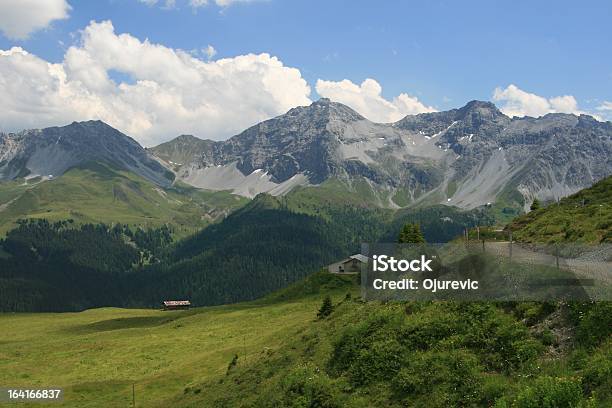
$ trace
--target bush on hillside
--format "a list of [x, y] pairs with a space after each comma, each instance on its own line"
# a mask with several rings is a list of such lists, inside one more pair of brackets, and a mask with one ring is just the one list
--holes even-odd
[[398, 397], [404, 400], [409, 404], [424, 405], [432, 407], [443, 407], [476, 404], [479, 399], [479, 390], [481, 386], [481, 368], [475, 355], [465, 350], [452, 350], [450, 351], [431, 351], [415, 353], [410, 356], [406, 366], [401, 368], [393, 380], [393, 385]]
[[588, 406], [583, 397], [581, 385], [579, 380], [571, 378], [556, 378], [546, 376], [537, 378], [532, 386], [528, 386], [523, 389], [511, 403], [507, 398], [499, 400], [495, 405], [496, 408], [571, 408], [582, 406]]
[[343, 405], [340, 399], [340, 394], [330, 378], [315, 367], [309, 366], [298, 366], [290, 371], [286, 377], [281, 382], [281, 391], [282, 389], [281, 401], [278, 401], [279, 405], [288, 408], [305, 408], [309, 407], [326, 408], [341, 408]]
[[522, 324], [490, 304], [482, 303], [433, 303], [418, 313], [407, 316], [401, 307], [384, 309], [372, 314], [363, 322], [345, 329], [335, 343], [329, 363], [329, 372], [335, 376], [345, 375], [354, 386], [361, 386], [394, 378], [402, 368], [410, 365], [415, 352], [441, 351], [451, 351], [464, 348], [478, 357], [485, 369], [509, 372], [521, 368], [529, 368], [545, 347], [531, 336], [527, 328]]

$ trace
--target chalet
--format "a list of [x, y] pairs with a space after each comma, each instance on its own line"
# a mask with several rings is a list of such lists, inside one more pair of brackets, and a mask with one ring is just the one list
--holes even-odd
[[184, 310], [189, 309], [191, 305], [190, 301], [186, 300], [166, 300], [168, 301], [163, 301], [163, 310]]
[[335, 263], [329, 265], [327, 270], [331, 273], [344, 274], [352, 274], [361, 273], [361, 265], [367, 265], [369, 258], [364, 255], [360, 254], [356, 254], [347, 258]]

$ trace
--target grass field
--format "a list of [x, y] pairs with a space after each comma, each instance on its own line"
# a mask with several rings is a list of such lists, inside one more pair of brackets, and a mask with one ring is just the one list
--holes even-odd
[[139, 406], [163, 406], [164, 399], [183, 392], [190, 384], [217, 377], [222, 378], [234, 354], [238, 354], [244, 361], [255, 357], [265, 348], [277, 348], [284, 339], [314, 318], [318, 299], [303, 301], [271, 306], [241, 305], [193, 310], [186, 312], [166, 312], [150, 310], [98, 309], [78, 313], [5, 315], [0, 318], [0, 325], [3, 329], [0, 335], [0, 383], [13, 387], [61, 387], [66, 389], [65, 406], [84, 407], [114, 407], [129, 406], [134, 383]]
[[296, 299], [291, 292], [304, 293], [298, 285], [258, 302], [216, 307], [198, 308], [187, 311], [170, 311], [106, 308], [88, 310], [80, 313], [14, 314], [0, 314], [0, 385], [14, 387], [60, 387], [65, 389], [65, 402], [60, 406], [75, 407], [131, 407], [133, 383], [135, 387], [136, 406], [145, 407], [177, 406], [170, 402], [182, 396], [185, 389], [196, 384], [224, 379], [229, 362], [237, 353], [241, 365], [260, 358], [265, 351], [278, 349], [291, 337], [314, 321], [322, 296], [314, 294]]

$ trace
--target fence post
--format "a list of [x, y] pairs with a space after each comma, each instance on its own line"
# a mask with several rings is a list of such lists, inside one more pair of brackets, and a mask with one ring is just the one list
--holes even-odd
[[512, 241], [512, 232], [510, 229], [509, 234], [509, 242], [510, 240], [509, 247], [509, 257], [510, 263], [512, 260]]

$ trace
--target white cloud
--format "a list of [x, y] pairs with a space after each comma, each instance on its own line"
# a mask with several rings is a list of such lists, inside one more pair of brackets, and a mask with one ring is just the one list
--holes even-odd
[[[258, 0], [212, 0], [217, 6], [222, 7], [227, 7], [233, 4], [238, 3], [245, 3], [257, 1]], [[209, 0], [190, 0], [189, 3], [191, 7], [196, 8], [206, 6], [209, 4]]]
[[[152, 145], [169, 139], [180, 133], [192, 133], [201, 137], [220, 139], [233, 135], [258, 122], [283, 113], [295, 106], [309, 104], [310, 88], [297, 69], [285, 66], [278, 58], [265, 54], [249, 54], [207, 62], [182, 51], [140, 40], [128, 34], [116, 34], [110, 20], [99, 23], [93, 22], [82, 31], [80, 43], [68, 49], [61, 64], [50, 63], [19, 48], [0, 52], [0, 111], [0, 129], [11, 131], [27, 128], [66, 124], [74, 120], [100, 119], [132, 136], [145, 145]], [[110, 70], [118, 71], [134, 79], [134, 83], [115, 83], [108, 74]]]
[[370, 120], [377, 122], [394, 122], [410, 114], [416, 114], [426, 112], [434, 112], [435, 108], [425, 105], [416, 98], [403, 92], [392, 100], [385, 99], [382, 95], [382, 89], [379, 83], [373, 79], [368, 78], [358, 85], [346, 79], [338, 82], [321, 80], [317, 80], [316, 86], [316, 90], [319, 95], [344, 104], [349, 106]]
[[587, 113], [579, 109], [577, 101], [573, 96], [567, 95], [548, 98], [524, 91], [511, 83], [507, 88], [503, 89], [499, 87], [494, 90], [493, 99], [496, 102], [501, 102], [500, 110], [505, 114], [511, 117], [514, 116], [522, 117], [524, 116], [539, 117], [549, 113], [572, 113], [577, 115]]
[[596, 109], [600, 112], [601, 112], [605, 119], [610, 120], [612, 120], [612, 102], [608, 101], [603, 101], [601, 105], [599, 105]]
[[601, 105], [597, 107], [597, 110], [602, 111], [612, 111], [612, 102], [608, 101], [604, 101]]
[[212, 59], [217, 53], [216, 49], [211, 45], [209, 45], [201, 51], [207, 56], [208, 60]]
[[[164, 1], [163, 2], [163, 8], [170, 9], [174, 8], [176, 4], [176, 0], [166, 0]], [[154, 6], [158, 4], [160, 0], [137, 0], [140, 2], [145, 4], [149, 6]]]
[[21, 40], [26, 39], [33, 32], [45, 28], [53, 21], [68, 18], [68, 14], [70, 7], [66, 0], [0, 0], [0, 31], [7, 37], [12, 39]]
[[[213, 3], [220, 7], [227, 7], [235, 3], [247, 3], [261, 0], [188, 0], [188, 5], [194, 9], [207, 6], [211, 3]], [[149, 6], [153, 6], [158, 4], [161, 0], [137, 0], [140, 2], [145, 4]], [[172, 8], [175, 6], [176, 0], [165, 0], [165, 8]]]

